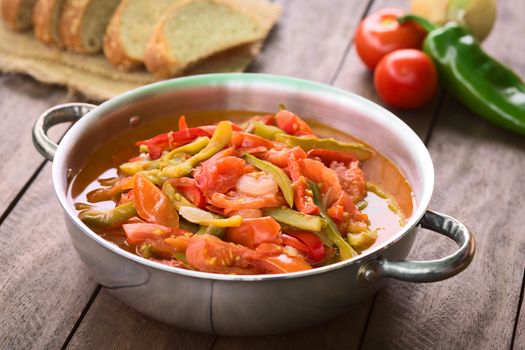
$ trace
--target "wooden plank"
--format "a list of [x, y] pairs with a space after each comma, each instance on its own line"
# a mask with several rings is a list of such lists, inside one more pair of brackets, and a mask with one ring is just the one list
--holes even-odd
[[[103, 288], [97, 297], [68, 347], [70, 349], [95, 349], [112, 348], [155, 349], [209, 349], [214, 340], [214, 336], [201, 335], [177, 329], [162, 323], [150, 319], [127, 306], [114, 298]], [[133, 334], [132, 343], [129, 338], [129, 334]], [[91, 327], [96, 323], [98, 327]]]
[[283, 15], [275, 29], [271, 33], [261, 54], [250, 67], [250, 71], [264, 73], [286, 75], [328, 83], [337, 72], [342, 59], [356, 27], [370, 0], [351, 1], [339, 0], [310, 1], [298, 0], [276, 0], [283, 5]]
[[[31, 143], [31, 130], [34, 122], [39, 115], [48, 108], [64, 101], [66, 97], [65, 89], [43, 85], [27, 77], [19, 75], [0, 75], [0, 114], [2, 119], [0, 151], [0, 193], [0, 216], [6, 210], [17, 194], [30, 178], [39, 165], [43, 162], [43, 158], [37, 152]], [[60, 127], [60, 131], [51, 133], [55, 136], [63, 134], [64, 129]]]
[[366, 326], [366, 319], [372, 303], [372, 298], [358, 305], [349, 313], [343, 316], [319, 326], [281, 335], [261, 337], [219, 337], [213, 347], [214, 350], [233, 349], [249, 349], [253, 350], [278, 349], [358, 349], [361, 338]]
[[[431, 207], [459, 218], [473, 230], [477, 243], [477, 252], [472, 265], [460, 275], [443, 282], [425, 285], [393, 282], [378, 295], [363, 344], [364, 349], [388, 348], [393, 349], [505, 349], [510, 347], [525, 264], [525, 237], [523, 233], [523, 208], [525, 204], [525, 185], [522, 172], [525, 161], [525, 143], [523, 139], [486, 122], [458, 104], [454, 99], [447, 97], [432, 133], [429, 148], [436, 168], [436, 186]], [[525, 76], [525, 62], [521, 59], [525, 43], [514, 39], [516, 33], [523, 29], [523, 24], [518, 15], [525, 13], [525, 2], [517, 1], [499, 2], [499, 14], [495, 30], [484, 47], [493, 55], [513, 66], [521, 76]], [[417, 260], [440, 257], [454, 250], [452, 243], [434, 235], [420, 233], [409, 257]]]
[[96, 285], [80, 261], [69, 239], [59, 203], [55, 200], [51, 182], [51, 164], [47, 164], [26, 193], [0, 227], [0, 297], [2, 308], [0, 315], [0, 349], [48, 349], [61, 347], [90, 297]]
[[[357, 4], [342, 0], [330, 0], [305, 3], [299, 0], [283, 1], [284, 11], [283, 17], [267, 42], [262, 54], [251, 67], [252, 71], [294, 76], [327, 82], [336, 72], [357, 23], [368, 2], [362, 1]], [[157, 346], [162, 347], [171, 339], [181, 337], [193, 347], [193, 343], [204, 346], [209, 338], [203, 335], [191, 333], [168, 327], [149, 326], [150, 322], [157, 325], [155, 321], [149, 320], [129, 308], [123, 306], [110, 296], [102, 294], [95, 301], [70, 343], [74, 347], [80, 344], [103, 344], [107, 347]], [[355, 310], [356, 315], [350, 314], [322, 328], [300, 332], [293, 336], [296, 344], [306, 346], [316, 341], [315, 335], [327, 342], [332, 329], [340, 326], [338, 322], [352, 324], [354, 318], [364, 319], [369, 309], [369, 301]], [[234, 347], [243, 348], [256, 346], [263, 348], [283, 343], [287, 337], [249, 338], [225, 338], [219, 337], [215, 347]], [[351, 334], [340, 332], [341, 336], [335, 339], [356, 348], [365, 324], [354, 326]], [[149, 324], [140, 331], [132, 327], [119, 327], [119, 337], [105, 335], [107, 325], [119, 324], [123, 318], [130, 324]], [[96, 315], [112, 308], [115, 302], [118, 306], [118, 311], [105, 316]], [[156, 343], [143, 343], [144, 339], [152, 340]], [[103, 343], [98, 342], [97, 337], [104, 339]], [[324, 344], [317, 339], [317, 344]], [[349, 15], [340, 16], [343, 12]]]
[[[384, 104], [376, 93], [373, 84], [373, 74], [360, 59], [355, 49], [354, 45], [346, 58], [341, 69], [333, 83], [334, 86], [339, 87], [367, 98], [385, 107], [408, 124], [420, 137], [420, 138], [425, 141], [430, 130], [435, 113], [440, 102], [440, 93], [438, 93], [430, 103], [422, 108], [413, 111], [394, 109]], [[389, 7], [400, 8], [408, 11], [410, 2], [407, 0], [375, 0], [371, 7], [369, 13], [373, 13], [379, 9]]]

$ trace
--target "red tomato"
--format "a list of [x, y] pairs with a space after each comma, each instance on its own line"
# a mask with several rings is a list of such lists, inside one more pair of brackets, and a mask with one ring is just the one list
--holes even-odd
[[271, 273], [275, 274], [295, 272], [313, 269], [302, 257], [298, 256], [291, 256], [283, 253], [277, 256], [274, 256], [263, 259], [257, 260], [253, 263], [257, 268], [262, 270], [266, 273]]
[[203, 192], [205, 196], [209, 198], [215, 193], [224, 193], [234, 188], [238, 180], [244, 173], [245, 160], [232, 156], [227, 156], [222, 158], [218, 158], [213, 157], [206, 161], [195, 171], [194, 178], [196, 182], [196, 186]]
[[248, 250], [247, 248], [223, 241], [217, 237], [207, 234], [202, 235], [195, 235], [190, 238], [186, 252], [186, 258], [191, 268], [201, 271], [208, 272], [231, 274], [255, 274], [258, 272], [249, 266], [243, 257]]
[[267, 125], [275, 125], [275, 119], [274, 115], [268, 114], [267, 115], [255, 116], [249, 119], [249, 122], [253, 122], [255, 121], [260, 122]]
[[138, 244], [146, 240], [151, 239], [155, 239], [164, 238], [168, 237], [172, 235], [185, 235], [188, 231], [176, 228], [168, 227], [162, 225], [146, 223], [133, 223], [131, 224], [123, 224], [122, 226], [125, 232], [127, 240], [130, 244]]
[[277, 126], [287, 133], [296, 136], [315, 135], [311, 129], [306, 122], [292, 112], [285, 110], [281, 110], [275, 115]]
[[301, 170], [305, 177], [306, 177], [318, 184], [322, 184], [320, 190], [322, 195], [326, 197], [327, 206], [330, 206], [342, 190], [338, 177], [335, 171], [327, 167], [321, 162], [311, 159], [304, 159], [299, 162]]
[[266, 216], [268, 217], [252, 218], [245, 218], [239, 227], [231, 227], [226, 230], [225, 240], [242, 245], [253, 249], [263, 243], [271, 243], [280, 244], [282, 243], [281, 234], [281, 227], [273, 218]]
[[378, 65], [374, 75], [374, 84], [377, 92], [382, 100], [393, 107], [411, 109], [418, 108], [429, 102], [436, 93], [438, 82], [437, 72], [432, 61], [426, 54], [421, 51], [412, 49], [403, 49], [391, 53], [385, 56]]
[[206, 201], [204, 196], [200, 190], [196, 185], [196, 181], [192, 178], [186, 177], [176, 178], [166, 180], [171, 184], [174, 185], [177, 191], [181, 193], [182, 195], [196, 206], [200, 208], [204, 208], [206, 204]]
[[396, 50], [408, 48], [420, 49], [426, 33], [416, 24], [411, 21], [401, 25], [397, 21], [398, 17], [404, 15], [403, 10], [391, 8], [386, 8], [378, 11], [365, 18], [360, 24], [356, 32], [355, 39], [356, 50], [362, 61], [367, 65], [370, 70], [374, 70], [383, 57], [387, 54]]
[[145, 145], [147, 146], [151, 159], [158, 159], [164, 151], [172, 149], [190, 142], [201, 136], [210, 136], [210, 134], [202, 128], [190, 128], [177, 131], [178, 132], [170, 132], [161, 134], [149, 139], [136, 142], [137, 146]]
[[284, 168], [288, 166], [289, 159], [293, 156], [297, 160], [306, 158], [306, 154], [305, 151], [298, 147], [290, 148], [286, 148], [281, 150], [271, 149], [264, 155], [264, 159], [279, 167]]
[[302, 174], [300, 166], [297, 160], [293, 156], [288, 159], [288, 167], [290, 174], [291, 179], [293, 182], [292, 186], [294, 191], [294, 203], [298, 211], [308, 214], [320, 214], [320, 208], [315, 205], [311, 192], [309, 192], [308, 184], [305, 177]]
[[171, 227], [178, 227], [179, 218], [177, 212], [167, 197], [153, 183], [143, 176], [136, 176], [135, 179], [133, 199], [134, 205], [140, 218], [148, 222]]
[[342, 188], [349, 196], [352, 202], [356, 203], [364, 198], [366, 193], [365, 184], [365, 175], [361, 168], [360, 169], [357, 162], [351, 162], [348, 167], [341, 163], [332, 163], [330, 168], [334, 170], [337, 174]]
[[287, 234], [282, 233], [282, 242], [283, 246], [290, 246], [296, 249], [300, 252], [305, 256], [310, 256], [310, 251], [307, 245], [300, 241], [296, 238]]
[[318, 236], [310, 232], [306, 231], [289, 231], [287, 233], [300, 241], [305, 244], [309, 252], [309, 257], [311, 257], [313, 261], [318, 262], [324, 259], [325, 253], [325, 249], [324, 245]]

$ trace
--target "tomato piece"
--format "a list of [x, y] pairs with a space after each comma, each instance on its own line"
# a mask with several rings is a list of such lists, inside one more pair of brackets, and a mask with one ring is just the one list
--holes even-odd
[[270, 207], [279, 207], [286, 204], [284, 199], [281, 195], [277, 194], [262, 195], [256, 197], [242, 194], [238, 192], [231, 192], [227, 194], [217, 193], [213, 194], [210, 201], [212, 205], [219, 208], [223, 208], [226, 215], [232, 211], [244, 209], [258, 209]]
[[233, 132], [232, 142], [232, 146], [236, 149], [241, 148], [249, 148], [264, 147], [268, 149], [272, 148], [274, 144], [270, 141], [257, 135], [241, 132]]
[[171, 259], [158, 259], [150, 258], [149, 260], [160, 263], [167, 266], [180, 268], [187, 269], [187, 267], [182, 261]]
[[334, 201], [342, 190], [338, 177], [335, 171], [327, 167], [321, 162], [309, 158], [298, 161], [304, 176], [318, 184], [322, 185], [320, 189], [322, 195], [326, 198], [328, 208]]
[[361, 168], [359, 168], [357, 160], [354, 162], [350, 163], [348, 167], [344, 166], [342, 163], [332, 163], [330, 168], [335, 171], [339, 179], [343, 191], [347, 193], [353, 203], [356, 203], [363, 199], [366, 193], [365, 183], [366, 185], [365, 175]]
[[179, 131], [188, 129], [188, 127], [185, 116], [183, 115], [181, 115], [178, 120], [178, 125]]
[[178, 227], [179, 218], [177, 212], [167, 197], [163, 194], [161, 190], [155, 186], [152, 182], [143, 176], [136, 176], [133, 192], [133, 202], [139, 216], [143, 219], [148, 222], [171, 227]]
[[309, 270], [313, 268], [300, 256], [292, 256], [285, 254], [281, 254], [277, 256], [274, 256], [259, 260], [256, 260], [254, 263], [257, 268], [261, 269], [267, 273], [277, 274], [295, 272]]
[[297, 136], [314, 135], [312, 130], [305, 121], [293, 113], [289, 111], [285, 110], [281, 110], [275, 115], [277, 126], [287, 133], [291, 135]]
[[437, 91], [438, 83], [438, 78], [436, 69], [432, 61], [424, 52], [413, 49], [403, 49], [391, 53], [385, 56], [378, 65], [374, 74], [374, 85], [378, 94], [384, 102], [396, 108], [414, 109], [423, 106], [431, 100]]
[[197, 207], [201, 208], [201, 209], [205, 208], [206, 204], [206, 201], [204, 196], [200, 190], [197, 186], [177, 186], [176, 189], [186, 198]]
[[186, 235], [179, 235], [181, 236], [171, 237], [165, 238], [164, 241], [168, 244], [172, 246], [176, 253], [177, 252], [185, 252], [188, 246], [190, 238]]
[[346, 152], [337, 151], [324, 149], [313, 149], [307, 152], [308, 158], [319, 158], [326, 166], [330, 166], [334, 162], [340, 162], [346, 164], [357, 160], [356, 156], [350, 153]]
[[320, 214], [320, 208], [314, 203], [313, 198], [313, 194], [309, 189], [306, 179], [302, 174], [300, 165], [293, 155], [288, 162], [288, 167], [290, 174], [291, 180], [293, 181], [292, 186], [294, 190], [294, 202], [297, 209], [301, 212], [308, 214]]
[[310, 232], [306, 231], [297, 231], [288, 231], [287, 233], [300, 241], [305, 244], [309, 251], [309, 255], [314, 262], [320, 262], [325, 256], [325, 247], [324, 245], [318, 236]]
[[238, 180], [244, 173], [244, 167], [246, 163], [243, 159], [232, 156], [228, 156], [221, 158], [215, 158], [215, 156], [202, 163], [200, 167], [195, 171], [194, 178], [196, 182], [196, 186], [203, 192], [205, 196], [209, 198], [216, 193], [224, 193], [234, 188]]
[[239, 215], [243, 217], [244, 218], [255, 218], [262, 217], [262, 211], [258, 209], [240, 209], [242, 210], [237, 210], [229, 212], [228, 215], [229, 216]]
[[365, 18], [358, 27], [355, 37], [355, 44], [358, 55], [370, 70], [374, 70], [383, 57], [387, 54], [396, 50], [409, 48], [420, 49], [426, 34], [419, 26], [411, 21], [400, 25], [397, 21], [397, 18], [405, 14], [401, 9], [387, 8], [378, 11]]
[[186, 257], [190, 267], [196, 270], [207, 272], [231, 274], [254, 274], [258, 272], [254, 269], [250, 268], [250, 264], [243, 259], [244, 253], [248, 250], [247, 248], [223, 241], [216, 237], [208, 234], [202, 235], [193, 235], [189, 241], [186, 251]]
[[306, 158], [307, 156], [304, 150], [298, 147], [291, 148], [287, 148], [279, 150], [271, 149], [264, 155], [264, 159], [279, 167], [284, 168], [288, 166], [288, 161], [292, 156], [297, 160]]
[[112, 200], [116, 198], [124, 192], [128, 190], [133, 188], [135, 179], [132, 177], [125, 177], [118, 180], [113, 186], [104, 188], [99, 188], [95, 190], [89, 192], [86, 196], [89, 202], [98, 202], [103, 201]]
[[136, 142], [136, 146], [146, 145], [151, 159], [159, 159], [163, 152], [180, 146], [188, 143], [194, 140], [198, 137], [205, 136], [210, 136], [210, 134], [201, 127], [196, 128], [191, 128], [180, 130], [176, 132], [163, 133], [149, 139]]
[[271, 243], [280, 244], [282, 243], [281, 234], [281, 227], [273, 218], [266, 216], [267, 217], [251, 218], [245, 218], [239, 227], [231, 227], [226, 230], [225, 240], [253, 249], [262, 243]]
[[267, 125], [275, 125], [276, 121], [275, 120], [275, 116], [271, 114], [266, 114], [268, 115], [255, 116], [249, 119], [249, 122], [253, 122], [255, 121], [260, 122]]
[[146, 240], [151, 239], [162, 239], [173, 235], [177, 236], [186, 234], [189, 232], [184, 230], [176, 228], [168, 227], [162, 225], [146, 223], [129, 223], [121, 225], [123, 228], [126, 235], [127, 241], [131, 244], [138, 244]]

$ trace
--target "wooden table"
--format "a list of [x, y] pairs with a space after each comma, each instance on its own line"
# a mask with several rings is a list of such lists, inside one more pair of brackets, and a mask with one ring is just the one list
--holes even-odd
[[[447, 92], [441, 92], [428, 107], [414, 112], [393, 111], [415, 130], [428, 147], [435, 165], [436, 185], [431, 207], [459, 218], [472, 228], [477, 242], [476, 256], [470, 267], [458, 276], [442, 282], [430, 284], [415, 284], [393, 281], [381, 291], [346, 315], [318, 327], [280, 336], [241, 338], [197, 334], [174, 328], [147, 318], [119, 302], [97, 283], [81, 263], [69, 240], [61, 210], [53, 192], [50, 173], [51, 165], [34, 150], [30, 136], [32, 124], [38, 115], [48, 107], [71, 99], [63, 88], [44, 85], [20, 75], [1, 75], [0, 80], [0, 165], [0, 349], [112, 348], [251, 349], [329, 349], [525, 349], [525, 309], [523, 305], [525, 252], [525, 140], [484, 121], [460, 105]], [[272, 33], [262, 54], [251, 67], [252, 71], [296, 76], [338, 86], [379, 102], [371, 84], [371, 75], [357, 57], [353, 43], [353, 34], [361, 17], [384, 6], [408, 7], [408, 0], [332, 0], [318, 1], [288, 0], [283, 2], [285, 13], [278, 26]], [[484, 46], [489, 52], [525, 77], [525, 2], [521, 0], [500, 0], [496, 27]], [[418, 236], [409, 259], [424, 259], [441, 257], [454, 250], [454, 245], [438, 235], [425, 233]]]

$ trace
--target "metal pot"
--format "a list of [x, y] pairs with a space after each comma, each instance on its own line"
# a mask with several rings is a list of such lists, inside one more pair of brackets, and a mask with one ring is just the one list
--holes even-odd
[[[291, 78], [258, 74], [214, 74], [175, 79], [142, 87], [114, 98], [98, 106], [76, 103], [57, 106], [41, 115], [33, 128], [33, 141], [39, 152], [54, 163], [52, 172], [54, 188], [63, 209], [71, 239], [81, 259], [99, 282], [116, 297], [135, 309], [155, 319], [193, 331], [226, 335], [259, 335], [281, 333], [321, 323], [343, 313], [378, 291], [391, 278], [413, 282], [432, 282], [449, 278], [466, 268], [473, 258], [475, 247], [472, 235], [466, 227], [454, 218], [427, 210], [434, 184], [433, 164], [427, 150], [419, 138], [409, 127], [387, 110], [357, 95], [322, 84]], [[145, 120], [195, 111], [218, 110], [274, 110], [278, 103], [283, 103], [296, 113], [320, 118], [334, 128], [348, 132], [365, 141], [392, 160], [401, 170], [411, 185], [418, 205], [405, 227], [390, 239], [367, 253], [346, 261], [308, 271], [279, 275], [263, 275], [241, 276], [215, 274], [177, 269], [144, 259], [121, 249], [97, 235], [79, 220], [71, 202], [67, 197], [69, 181], [84, 165], [88, 156], [112, 137], [130, 128], [130, 117], [137, 116]], [[443, 259], [428, 261], [405, 261], [414, 240], [417, 225], [437, 232], [454, 240], [460, 249]], [[53, 125], [69, 121], [76, 122], [57, 147], [45, 133]]]

